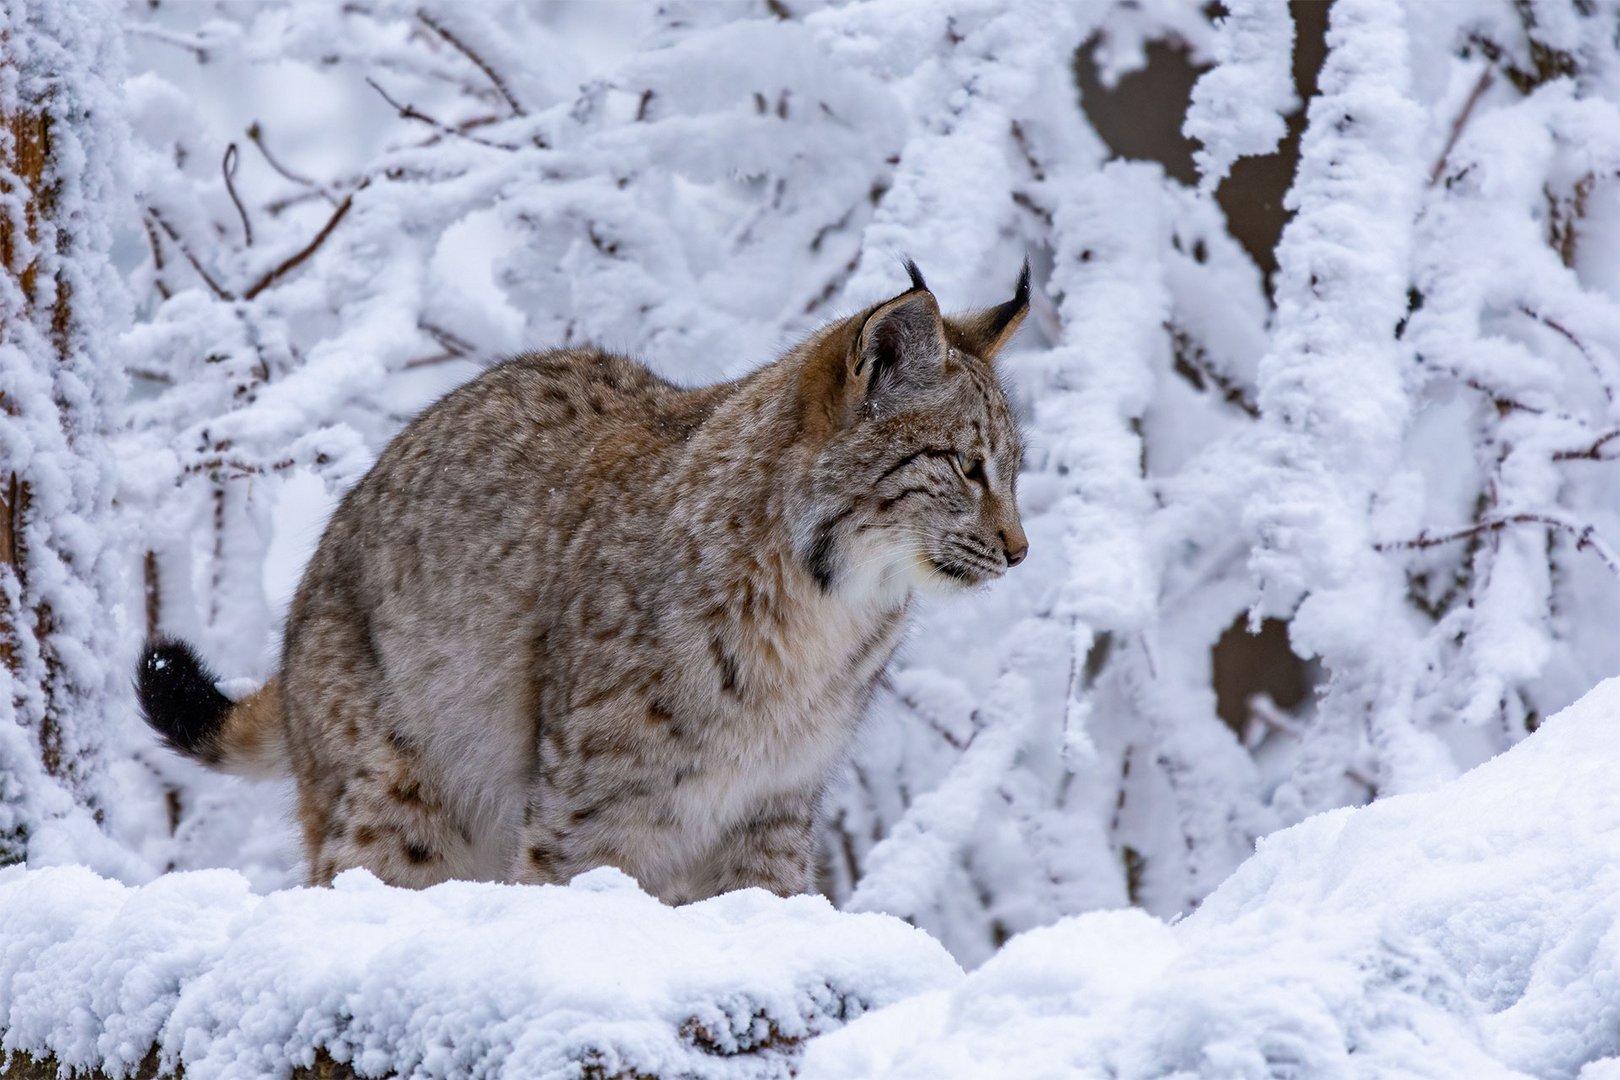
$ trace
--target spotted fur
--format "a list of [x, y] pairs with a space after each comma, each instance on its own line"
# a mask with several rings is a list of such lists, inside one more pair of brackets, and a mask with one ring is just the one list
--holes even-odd
[[520, 355], [446, 396], [404, 430], [335, 512], [298, 591], [285, 628], [282, 673], [254, 698], [228, 709], [192, 686], [169, 696], [192, 711], [166, 728], [162, 679], [175, 665], [145, 670], [159, 726], [179, 749], [225, 769], [271, 759], [295, 777], [310, 881], [322, 884], [346, 867], [365, 866], [389, 882], [420, 887], [454, 877], [553, 883], [600, 864], [618, 865], [670, 902], [756, 885], [788, 894], [812, 887], [812, 831], [819, 795], [856, 728], [873, 685], [899, 642], [909, 601], [916, 589], [956, 590], [997, 578], [1027, 550], [1014, 499], [1021, 454], [1018, 430], [991, 362], [1027, 311], [1027, 270], [1009, 304], [946, 320], [914, 266], [911, 289], [824, 329], [768, 366], [734, 382], [683, 390], [628, 359], [588, 348]]

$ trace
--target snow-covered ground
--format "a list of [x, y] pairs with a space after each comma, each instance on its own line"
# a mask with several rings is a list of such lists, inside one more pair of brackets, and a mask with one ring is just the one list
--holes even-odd
[[577, 1078], [588, 1064], [597, 1077], [761, 1077], [786, 1075], [786, 1062], [805, 1038], [869, 1009], [958, 983], [963, 974], [941, 944], [889, 916], [840, 914], [820, 897], [777, 898], [754, 889], [675, 909], [663, 906], [614, 869], [592, 871], [565, 888], [451, 883], [420, 892], [390, 888], [362, 870], [346, 873], [332, 889], [295, 889], [258, 897], [235, 871], [180, 872], [132, 889], [76, 868], [12, 869], [0, 875], [0, 1020], [4, 1049], [54, 1053], [62, 1065], [132, 1072], [155, 1043], [166, 1067], [180, 1061], [189, 1080], [284, 1075], [293, 1064], [312, 1064], [316, 1046], [365, 1075]]
[[419, 893], [389, 888], [361, 871], [344, 875], [333, 890], [296, 889], [258, 897], [235, 871], [184, 872], [131, 888], [74, 868], [0, 870], [0, 1015], [5, 1049], [52, 1053], [66, 1065], [131, 1070], [155, 1044], [192, 1079], [275, 1074], [323, 1049], [366, 1075], [544, 1077], [623, 1076], [863, 1078], [1076, 1077], [1612, 1077], [1620, 1075], [1620, 794], [1609, 759], [1620, 717], [1620, 680], [1607, 681], [1517, 747], [1438, 790], [1321, 814], [1273, 836], [1191, 916], [1168, 924], [1136, 910], [1086, 913], [1022, 935], [969, 975], [929, 936], [887, 915], [840, 913], [819, 898], [776, 899], [754, 889], [671, 910], [613, 870], [594, 871], [564, 888], [452, 883]]
[[802, 1076], [808, 1078], [1098, 1077], [1578, 1077], [1587, 1080], [1620, 1076], [1620, 792], [1611, 762], [1620, 720], [1620, 680], [1609, 680], [1553, 719], [1523, 744], [1435, 791], [1324, 813], [1262, 841], [1258, 851], [1192, 915], [1170, 925], [1133, 910], [1084, 914], [1022, 935], [956, 986], [908, 1000], [812, 1044]]

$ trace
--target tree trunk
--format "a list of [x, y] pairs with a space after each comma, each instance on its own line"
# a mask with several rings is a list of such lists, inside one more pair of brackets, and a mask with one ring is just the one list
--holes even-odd
[[110, 215], [118, 210], [117, 162], [127, 137], [109, 101], [122, 67], [116, 8], [76, 13], [40, 0], [8, 0], [0, 9], [0, 237], [0, 511], [0, 728], [0, 856], [0, 864], [22, 857], [31, 826], [40, 818], [93, 804], [91, 778], [118, 682], [113, 679], [118, 625], [112, 609], [122, 586], [109, 553], [113, 461], [107, 444], [108, 409], [120, 385], [108, 359], [107, 316], [121, 307], [121, 288], [109, 260]]

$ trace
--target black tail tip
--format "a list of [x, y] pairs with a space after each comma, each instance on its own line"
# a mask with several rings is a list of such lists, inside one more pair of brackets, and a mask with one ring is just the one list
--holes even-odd
[[137, 693], [146, 721], [173, 749], [200, 761], [211, 763], [219, 758], [218, 735], [232, 703], [215, 687], [216, 678], [187, 643], [170, 639], [148, 644], [139, 665], [136, 681]]

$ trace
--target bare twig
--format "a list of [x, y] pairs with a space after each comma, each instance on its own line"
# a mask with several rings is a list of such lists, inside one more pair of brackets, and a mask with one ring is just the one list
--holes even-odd
[[[452, 362], [464, 358], [463, 354], [449, 351], [442, 351], [430, 355], [414, 357], [404, 362], [402, 366], [403, 370], [415, 370]], [[400, 420], [407, 423], [412, 417], [401, 415]]]
[[421, 330], [432, 338], [445, 349], [458, 355], [466, 355], [475, 351], [474, 345], [470, 342], [449, 330], [424, 319], [419, 321], [418, 325]]
[[1527, 305], [1520, 304], [1520, 311], [1527, 316], [1539, 322], [1564, 338], [1581, 353], [1591, 371], [1598, 380], [1606, 399], [1612, 404], [1615, 399], [1614, 390], [1608, 379], [1609, 374], [1583, 341], [1559, 321]]
[[1010, 196], [1013, 203], [1041, 221], [1045, 225], [1049, 227], [1053, 225], [1054, 217], [1052, 211], [1039, 203], [1025, 191], [1014, 190]]
[[831, 277], [820, 291], [807, 302], [803, 310], [806, 315], [811, 314], [838, 294], [852, 275], [858, 264], [858, 254], [850, 257], [842, 269]]
[[164, 273], [166, 262], [163, 256], [161, 242], [151, 217], [143, 217], [143, 224], [153, 256], [154, 274], [154, 285], [162, 299], [167, 300], [172, 296], [172, 291], [167, 285]]
[[200, 63], [209, 63], [211, 56], [208, 49], [199, 38], [166, 30], [139, 22], [129, 22], [124, 25], [124, 32], [129, 35], [144, 38], [183, 49], [192, 53]]
[[448, 330], [425, 320], [418, 320], [418, 328], [436, 342], [443, 349], [440, 353], [424, 357], [413, 358], [404, 364], [404, 369], [416, 369], [463, 358], [474, 351], [474, 345]]
[[1171, 339], [1176, 370], [1202, 391], [1206, 382], [1219, 392], [1224, 400], [1252, 418], [1259, 419], [1260, 411], [1245, 389], [1230, 377], [1219, 371], [1211, 364], [1206, 350], [1186, 331], [1172, 322], [1165, 322], [1164, 327]]
[[1375, 543], [1374, 548], [1379, 551], [1425, 549], [1501, 530], [1516, 525], [1539, 525], [1572, 536], [1577, 550], [1585, 549], [1594, 553], [1616, 577], [1620, 577], [1620, 557], [1598, 536], [1594, 525], [1574, 522], [1552, 514], [1526, 511], [1483, 519], [1473, 525], [1434, 535], [1425, 530], [1409, 540]]
[[171, 386], [175, 384], [175, 380], [166, 373], [137, 366], [130, 366], [125, 369], [130, 376], [134, 378], [142, 379], [162, 385]]
[[153, 222], [168, 236], [188, 262], [217, 297], [224, 300], [236, 300], [235, 295], [220, 285], [202, 265], [181, 237], [177, 230], [166, 220], [156, 208], [148, 206], [147, 211], [148, 219]]
[[1078, 619], [1071, 616], [1068, 622], [1068, 633], [1070, 656], [1070, 662], [1066, 693], [1061, 721], [1061, 729], [1066, 745], [1073, 731], [1075, 705], [1079, 702], [1079, 696], [1082, 689], [1082, 677], [1085, 665], [1085, 658], [1081, 655], [1076, 638]]
[[[1250, 722], [1277, 732], [1297, 741], [1304, 737], [1296, 723], [1275, 702], [1269, 694], [1260, 693], [1251, 696], [1248, 700]], [[1376, 781], [1361, 768], [1353, 764], [1346, 766], [1344, 773], [1346, 777], [1375, 793], [1379, 790]], [[1251, 742], [1246, 731], [1245, 743], [1252, 751], [1258, 744], [1257, 740]]]
[[1604, 457], [1601, 452], [1604, 446], [1610, 442], [1620, 437], [1620, 428], [1608, 432], [1599, 437], [1590, 445], [1584, 449], [1560, 451], [1553, 454], [1553, 460], [1590, 460], [1599, 461], [1616, 460], [1612, 457]]
[[244, 292], [243, 298], [250, 301], [284, 276], [294, 270], [313, 254], [327, 239], [352, 206], [355, 193], [369, 186], [369, 179], [362, 182], [355, 190], [348, 193], [335, 209], [331, 217], [308, 244], [265, 274]]
[[[266, 463], [256, 463], [237, 458], [220, 455], [189, 463], [182, 471], [184, 475], [210, 474], [227, 471], [239, 476], [263, 475], [269, 472], [285, 472], [300, 464], [296, 459], [289, 457]], [[312, 464], [319, 466], [328, 464], [331, 458], [322, 452], [312, 459]]]
[[1454, 122], [1444, 147], [1431, 171], [1429, 186], [1433, 187], [1439, 182], [1451, 153], [1470, 119], [1475, 108], [1493, 80], [1492, 69], [1487, 66], [1482, 71], [1463, 107]]
[[222, 162], [222, 173], [225, 186], [230, 197], [238, 212], [243, 226], [245, 246], [251, 247], [253, 243], [253, 235], [249, 216], [234, 186], [234, 177], [239, 161], [239, 153], [237, 144], [233, 142], [227, 146]]
[[265, 210], [272, 217], [278, 217], [288, 210], [320, 198], [327, 197], [329, 204], [335, 206], [338, 200], [334, 198], [329, 198], [322, 192], [310, 190], [288, 195], [265, 204]]
[[408, 104], [399, 101], [390, 95], [373, 79], [368, 76], [365, 80], [396, 112], [401, 118], [427, 124], [443, 134], [461, 138], [486, 147], [510, 151], [520, 149], [513, 144], [499, 143], [480, 138], [461, 128], [449, 126]]
[[339, 200], [326, 186], [297, 173], [288, 168], [271, 153], [264, 139], [262, 126], [257, 120], [249, 125], [246, 133], [248, 138], [258, 149], [271, 168], [286, 179], [310, 189], [331, 204], [336, 205]]
[[1501, 416], [1511, 412], [1522, 412], [1532, 415], [1541, 416], [1581, 429], [1589, 427], [1586, 421], [1570, 413], [1535, 406], [1509, 396], [1471, 376], [1465, 375], [1454, 367], [1437, 362], [1419, 353], [1417, 359], [1419, 363], [1454, 378], [1464, 385], [1488, 397]]
[[898, 689], [885, 672], [878, 680], [878, 687], [886, 692], [943, 739], [949, 746], [958, 751], [965, 751], [972, 743], [977, 734], [977, 730], [965, 740], [948, 729], [936, 718], [924, 711], [918, 702]]
[[505, 79], [501, 76], [478, 54], [463, 41], [423, 10], [418, 10], [417, 15], [420, 20], [437, 34], [447, 43], [460, 52], [482, 71], [516, 116], [526, 116], [526, 112], [511, 91]]

